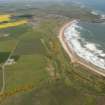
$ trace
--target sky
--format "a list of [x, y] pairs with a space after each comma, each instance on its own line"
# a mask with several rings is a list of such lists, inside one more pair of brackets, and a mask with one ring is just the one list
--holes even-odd
[[0, 0], [0, 3], [5, 2], [9, 2], [7, 3], [11, 2], [9, 3], [14, 2], [37, 2], [35, 1], [39, 2], [43, 1], [44, 3], [44, 1], [55, 2], [53, 1], [60, 2], [67, 2], [72, 1], [76, 3], [85, 4], [86, 6], [90, 6], [96, 8], [96, 9], [100, 9], [105, 11], [105, 0]]

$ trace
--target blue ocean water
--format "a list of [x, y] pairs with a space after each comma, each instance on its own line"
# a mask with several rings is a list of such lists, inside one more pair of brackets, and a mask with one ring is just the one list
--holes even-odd
[[[99, 39], [99, 38], [104, 38], [104, 35], [103, 35], [105, 31], [104, 32], [103, 27], [100, 23], [100, 25], [96, 23], [95, 24], [86, 22], [81, 22], [76, 20], [75, 19], [65, 31], [64, 33], [65, 37], [65, 39], [67, 39], [68, 46], [72, 47], [78, 56], [82, 58], [83, 59], [84, 59], [88, 62], [92, 63], [93, 64], [99, 68], [104, 69], [105, 71], [105, 49], [101, 46], [104, 46], [105, 45], [104, 40], [103, 43], [104, 45], [102, 45], [102, 39]], [[102, 30], [99, 29], [103, 28], [102, 29]], [[100, 36], [100, 35], [103, 36], [101, 37]], [[101, 32], [101, 34], [99, 33]]]
[[87, 42], [92, 43], [97, 46], [97, 48], [104, 51], [105, 53], [105, 23], [93, 23], [83, 22], [78, 22], [80, 23], [78, 25], [83, 28], [80, 30], [80, 34], [82, 38], [84, 38]]
[[[88, 48], [89, 49], [95, 49], [94, 52], [96, 55], [98, 51], [99, 56], [98, 54], [98, 56], [101, 60], [102, 57], [105, 61], [105, 23], [104, 21], [101, 23], [96, 23], [86, 22], [80, 21], [78, 24], [78, 26], [82, 27], [79, 29], [81, 30], [78, 30], [80, 34], [80, 42], [84, 49]], [[100, 17], [104, 16], [103, 17], [105, 20], [105, 0], [77, 0], [81, 3], [80, 4], [89, 9], [95, 13], [97, 12], [100, 16]]]

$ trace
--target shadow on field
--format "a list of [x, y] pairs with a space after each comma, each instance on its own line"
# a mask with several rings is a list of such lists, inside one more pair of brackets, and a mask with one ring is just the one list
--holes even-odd
[[[10, 54], [10, 52], [0, 52], [0, 63], [4, 63], [8, 58]], [[19, 58], [20, 57], [16, 55], [11, 57], [11, 58], [15, 59], [16, 62]]]
[[4, 63], [8, 57], [10, 53], [11, 52], [0, 52], [0, 63]]

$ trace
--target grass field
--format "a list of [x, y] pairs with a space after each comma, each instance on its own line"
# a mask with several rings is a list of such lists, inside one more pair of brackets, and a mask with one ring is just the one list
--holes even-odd
[[[27, 32], [30, 28], [26, 25], [21, 25], [19, 26], [18, 26], [14, 28], [8, 29], [4, 29], [1, 31], [0, 32], [1, 32], [0, 45], [0, 52], [1, 50], [0, 55], [0, 63], [4, 62], [7, 58], [8, 56], [16, 45], [18, 41], [19, 37], [22, 37], [20, 36]], [[6, 37], [2, 36], [4, 35], [6, 34], [10, 35]]]
[[19, 87], [31, 84], [31, 85], [38, 86], [36, 85], [40, 83], [40, 82], [45, 80], [48, 79], [47, 72], [45, 70], [45, 64], [43, 56], [37, 54], [35, 55], [28, 55], [20, 57], [17, 63], [18, 64], [16, 64], [11, 67], [7, 67], [6, 70], [7, 77], [6, 80], [6, 91], [11, 91], [15, 90], [16, 86], [18, 89]]

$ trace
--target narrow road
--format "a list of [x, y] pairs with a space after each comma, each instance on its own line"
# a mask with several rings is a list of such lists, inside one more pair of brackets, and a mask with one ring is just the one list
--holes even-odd
[[2, 83], [3, 84], [1, 89], [0, 94], [3, 94], [6, 86], [6, 77], [5, 68], [7, 63], [9, 59], [11, 59], [12, 56], [18, 45], [19, 41], [17, 41], [16, 45], [11, 52], [6, 61], [5, 61], [3, 65], [1, 65], [2, 73], [2, 77], [3, 75], [2, 80], [3, 80]]

